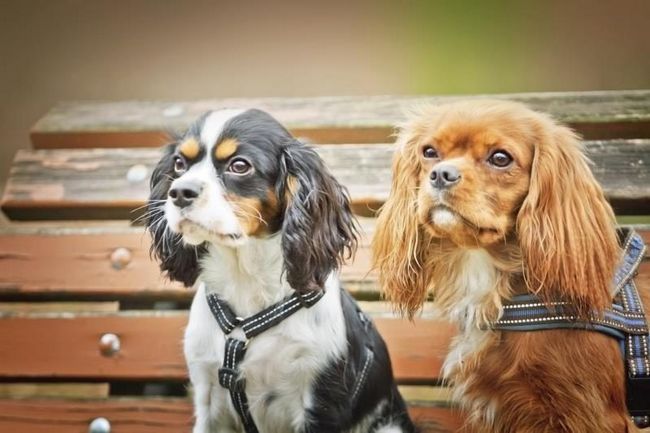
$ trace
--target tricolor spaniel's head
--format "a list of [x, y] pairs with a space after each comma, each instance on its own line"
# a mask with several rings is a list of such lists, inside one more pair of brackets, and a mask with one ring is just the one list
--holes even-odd
[[[410, 313], [420, 307], [429, 291], [441, 289], [433, 287], [432, 264], [440, 257], [441, 245], [459, 249], [483, 249], [495, 255], [498, 249], [510, 248], [510, 258], [516, 257], [529, 290], [574, 301], [579, 309], [603, 308], [610, 302], [609, 290], [618, 250], [614, 229], [613, 213], [591, 171], [580, 142], [573, 132], [544, 115], [513, 102], [480, 100], [426, 108], [413, 116], [400, 130], [393, 166], [393, 178], [390, 196], [381, 213], [374, 242], [375, 262], [381, 272], [382, 284], [388, 296]], [[453, 274], [453, 265], [437, 267]]]
[[243, 245], [251, 239], [280, 235], [287, 281], [296, 290], [303, 291], [322, 287], [329, 273], [338, 268], [345, 257], [351, 255], [356, 245], [356, 226], [350, 211], [348, 193], [331, 175], [316, 152], [298, 141], [276, 120], [261, 110], [223, 110], [206, 113], [172, 144], [168, 145], [151, 178], [151, 195], [149, 200], [147, 227], [153, 238], [152, 251], [169, 277], [191, 286], [200, 272], [198, 258], [205, 253], [207, 244], [211, 243], [233, 248]]

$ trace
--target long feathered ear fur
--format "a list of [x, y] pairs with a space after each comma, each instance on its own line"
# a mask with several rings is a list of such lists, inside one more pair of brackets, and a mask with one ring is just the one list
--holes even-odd
[[409, 127], [404, 127], [398, 137], [392, 165], [392, 183], [389, 197], [383, 206], [378, 217], [377, 226], [372, 242], [373, 258], [373, 266], [378, 269], [380, 283], [384, 296], [396, 305], [402, 313], [406, 313], [410, 318], [421, 307], [426, 298], [430, 279], [429, 267], [424, 265], [427, 261], [429, 237], [417, 221], [417, 198], [419, 169], [418, 158], [412, 154], [414, 146], [410, 146], [408, 141], [416, 134]]
[[280, 182], [278, 186], [278, 195], [284, 199], [286, 208], [282, 230], [282, 247], [287, 282], [298, 292], [322, 289], [329, 274], [340, 268], [343, 261], [352, 257], [356, 249], [358, 232], [355, 220], [350, 210], [349, 199], [347, 192], [328, 171], [315, 151], [296, 140], [284, 148], [281, 160]]
[[528, 194], [523, 203], [517, 217], [517, 231], [524, 263], [524, 275], [530, 290], [549, 300], [560, 298], [572, 301], [579, 315], [586, 315], [595, 310], [601, 310], [611, 305], [613, 275], [620, 256], [615, 230], [615, 221], [613, 212], [591, 171], [580, 141], [572, 131], [547, 120], [549, 124], [541, 128], [540, 138], [536, 146]]
[[164, 206], [172, 180], [174, 162], [173, 155], [176, 143], [166, 146], [163, 156], [153, 171], [150, 181], [150, 196], [148, 201], [145, 225], [152, 238], [152, 242], [149, 253], [159, 261], [161, 270], [165, 272], [169, 279], [182, 282], [186, 286], [192, 286], [199, 275], [198, 257], [204, 252], [204, 247], [196, 247], [182, 243], [181, 235], [173, 233], [169, 230], [164, 213]]

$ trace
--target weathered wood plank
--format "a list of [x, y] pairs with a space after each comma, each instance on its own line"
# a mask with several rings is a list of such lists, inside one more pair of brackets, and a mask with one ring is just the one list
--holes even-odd
[[[182, 332], [187, 322], [187, 314], [183, 312], [125, 312], [120, 314], [4, 316], [0, 322], [0, 378], [17, 381], [24, 379], [54, 378], [69, 381], [151, 380], [184, 381], [188, 379], [182, 352]], [[448, 324], [428, 319], [416, 319], [414, 323], [404, 319], [376, 317], [375, 322], [388, 345], [396, 379], [402, 383], [431, 383], [436, 381], [454, 329]], [[113, 333], [119, 336], [122, 348], [116, 355], [108, 357], [102, 355], [99, 349], [99, 339], [105, 333]]]
[[[0, 298], [18, 299], [44, 296], [51, 299], [122, 299], [135, 297], [144, 299], [189, 301], [194, 292], [177, 284], [169, 282], [161, 276], [158, 266], [149, 256], [150, 239], [142, 227], [130, 228], [121, 227], [61, 228], [51, 227], [47, 229], [30, 228], [26, 229], [13, 228], [0, 231]], [[369, 273], [370, 265], [369, 241], [374, 230], [374, 219], [361, 218], [361, 238], [355, 260], [344, 267], [341, 278], [345, 287], [353, 293], [363, 298], [370, 296], [378, 297], [375, 286], [376, 278], [374, 273]], [[110, 256], [118, 248], [125, 248], [130, 254], [130, 259], [126, 266], [114, 266]]]
[[[37, 235], [0, 235], [0, 292], [3, 297], [36, 294], [50, 298], [63, 295], [103, 299], [127, 298], [134, 295], [143, 298], [170, 299], [186, 299], [193, 295], [180, 285], [170, 283], [162, 277], [156, 264], [150, 260], [148, 251], [150, 242], [149, 237], [144, 234], [141, 228], [113, 233], [93, 234], [72, 233], [60, 235], [45, 234]], [[126, 248], [130, 253], [132, 259], [125, 267], [114, 267], [111, 261], [111, 255], [117, 248]]]
[[[8, 229], [0, 232], [0, 298], [22, 299], [29, 298], [114, 300], [136, 298], [145, 299], [189, 301], [195, 291], [170, 283], [161, 276], [157, 264], [151, 261], [148, 252], [150, 240], [141, 228], [71, 228], [59, 229], [51, 227], [47, 229]], [[377, 299], [376, 272], [369, 272], [371, 264], [369, 243], [374, 231], [375, 219], [361, 218], [362, 235], [354, 262], [344, 266], [341, 276], [344, 286], [356, 296], [365, 299]], [[132, 256], [130, 262], [124, 267], [113, 267], [110, 259], [112, 252], [119, 248], [127, 248]], [[638, 283], [650, 288], [650, 263], [644, 263], [637, 279]], [[637, 229], [650, 244], [650, 227], [638, 225]]]
[[221, 108], [260, 108], [269, 112], [290, 128], [295, 135], [308, 138], [317, 143], [371, 143], [391, 140], [394, 125], [402, 121], [407, 108], [422, 104], [438, 104], [460, 99], [479, 98], [491, 98], [510, 99], [526, 103], [535, 109], [548, 112], [558, 119], [569, 124], [589, 139], [622, 138], [650, 138], [650, 90], [628, 90], [622, 91], [508, 94], [468, 96], [364, 96], [344, 97], [227, 99], [186, 102], [125, 101], [119, 102], [73, 102], [61, 103], [49, 111], [32, 129], [32, 141], [35, 148], [122, 147], [159, 146], [165, 139], [164, 131], [184, 129], [204, 111]]
[[185, 399], [132, 399], [84, 400], [73, 401], [57, 400], [39, 400], [35, 399], [25, 400], [0, 400], [0, 431], [16, 433], [56, 433], [87, 432], [93, 419], [103, 417], [108, 419], [115, 433], [137, 433], [190, 432], [192, 424], [192, 410], [190, 402]]
[[119, 309], [119, 302], [0, 302], [0, 314], [9, 313], [48, 313], [55, 312], [76, 313], [80, 312], [87, 313], [91, 312], [96, 313], [117, 312]]
[[[63, 150], [20, 151], [14, 161], [3, 198], [2, 209], [12, 219], [23, 220], [111, 218], [134, 218], [143, 211], [133, 211], [142, 206], [149, 194], [148, 178], [159, 158], [160, 152], [154, 149], [100, 149], [80, 150]], [[630, 140], [588, 141], [586, 145], [589, 155], [594, 162], [594, 171], [618, 214], [650, 214], [650, 139]], [[376, 145], [339, 145], [319, 146], [317, 150], [338, 180], [349, 189], [355, 212], [361, 215], [371, 215], [388, 197], [391, 173], [392, 144]]]
[[[191, 403], [188, 399], [158, 398], [114, 398], [103, 400], [86, 400], [72, 401], [50, 400], [0, 400], [0, 431], [15, 433], [55, 433], [86, 432], [89, 424], [94, 418], [103, 417], [108, 419], [115, 433], [167, 433], [190, 432], [193, 420]], [[432, 406], [425, 403], [411, 402], [409, 406], [410, 414], [422, 429], [422, 433], [432, 433], [442, 431], [456, 431], [462, 424], [460, 415], [454, 410]]]
[[70, 399], [81, 398], [85, 399], [109, 397], [109, 383], [0, 383], [0, 399], [19, 398], [23, 399], [28, 398], [47, 398]]

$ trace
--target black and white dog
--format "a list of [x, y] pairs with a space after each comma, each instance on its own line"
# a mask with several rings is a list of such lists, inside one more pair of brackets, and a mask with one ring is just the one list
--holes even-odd
[[169, 277], [190, 286], [199, 280], [185, 335], [184, 350], [194, 391], [195, 433], [260, 432], [415, 432], [393, 378], [390, 360], [384, 343], [371, 321], [362, 313], [349, 295], [340, 288], [337, 274], [342, 261], [352, 255], [356, 246], [356, 224], [350, 212], [348, 194], [326, 169], [318, 154], [292, 137], [284, 127], [263, 110], [223, 110], [206, 113], [168, 148], [152, 174], [147, 226], [153, 238], [152, 251]]

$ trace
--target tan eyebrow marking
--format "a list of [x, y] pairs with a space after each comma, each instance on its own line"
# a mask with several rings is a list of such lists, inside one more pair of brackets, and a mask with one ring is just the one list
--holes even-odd
[[179, 152], [187, 159], [192, 160], [196, 158], [199, 154], [201, 150], [201, 145], [197, 142], [195, 138], [190, 138], [182, 143], [179, 147]]
[[216, 145], [215, 150], [215, 156], [217, 160], [226, 160], [235, 153], [237, 149], [239, 144], [237, 140], [232, 138], [227, 138], [222, 141]]

